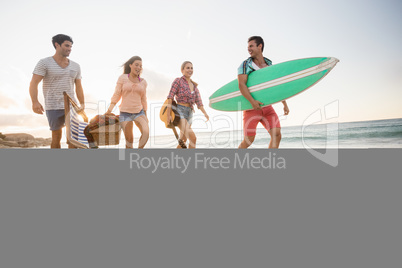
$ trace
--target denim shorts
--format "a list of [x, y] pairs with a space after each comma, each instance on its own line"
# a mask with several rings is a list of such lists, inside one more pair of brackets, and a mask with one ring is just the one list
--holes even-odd
[[177, 112], [180, 114], [180, 118], [185, 119], [187, 120], [190, 125], [192, 122], [193, 115], [193, 111], [192, 111], [191, 107], [181, 106], [183, 105], [177, 104]]
[[46, 115], [48, 120], [49, 126], [51, 131], [55, 131], [60, 129], [64, 127], [65, 125], [65, 113], [64, 109], [60, 109], [56, 110], [46, 110]]
[[129, 121], [133, 121], [140, 116], [143, 115], [145, 116], [145, 113], [143, 109], [138, 113], [134, 113], [120, 112], [119, 120], [120, 122]]

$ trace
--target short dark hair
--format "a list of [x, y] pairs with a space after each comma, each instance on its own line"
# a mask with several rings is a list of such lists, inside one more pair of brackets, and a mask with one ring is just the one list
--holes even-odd
[[138, 60], [142, 61], [141, 57], [137, 56], [134, 56], [132, 57], [122, 65], [124, 68], [123, 74], [130, 74], [131, 70], [130, 65], [134, 63], [134, 61]]
[[73, 41], [71, 37], [67, 35], [62, 34], [58, 34], [58, 35], [53, 36], [52, 41], [52, 43], [55, 49], [56, 47], [55, 43], [56, 44], [57, 43], [61, 46], [65, 41], [69, 41], [69, 42], [73, 43]]
[[249, 38], [248, 41], [248, 42], [253, 41], [255, 41], [257, 46], [260, 46], [258, 45], [262, 44], [262, 53], [264, 49], [264, 41], [262, 37], [258, 36], [253, 36]]

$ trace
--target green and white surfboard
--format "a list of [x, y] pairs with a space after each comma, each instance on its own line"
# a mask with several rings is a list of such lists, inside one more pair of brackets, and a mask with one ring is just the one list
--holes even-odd
[[[311, 87], [319, 81], [332, 70], [339, 60], [332, 57], [316, 57], [289, 61], [277, 64], [252, 72], [248, 77], [247, 85], [253, 98], [261, 102], [266, 106], [288, 99], [306, 90]], [[209, 106], [214, 109], [224, 111], [234, 111], [249, 110], [253, 108], [247, 99], [240, 92], [237, 78], [231, 82], [225, 85], [220, 88], [210, 96]]]

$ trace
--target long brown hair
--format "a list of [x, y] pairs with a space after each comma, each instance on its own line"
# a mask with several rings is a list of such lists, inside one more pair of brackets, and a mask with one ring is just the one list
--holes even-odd
[[[185, 67], [185, 65], [189, 63], [193, 65], [192, 62], [188, 61], [184, 61], [181, 66], [181, 71], [183, 71]], [[190, 80], [194, 85], [196, 88], [198, 85], [198, 83], [197, 83], [190, 79]]]
[[142, 61], [142, 59], [138, 56], [134, 56], [132, 57], [122, 65], [124, 68], [123, 74], [130, 74], [131, 70], [130, 65], [133, 64], [134, 61], [138, 60]]

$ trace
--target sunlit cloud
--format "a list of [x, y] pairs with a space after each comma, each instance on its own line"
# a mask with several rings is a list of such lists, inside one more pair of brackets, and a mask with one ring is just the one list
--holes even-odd
[[18, 107], [18, 106], [17, 102], [13, 99], [9, 97], [5, 94], [3, 90], [2, 91], [0, 86], [0, 109], [13, 109]]
[[18, 68], [13, 66], [2, 66], [0, 69], [0, 114], [21, 113], [25, 113], [29, 111], [31, 107], [31, 104], [29, 94], [29, 79], [28, 75]]
[[36, 127], [39, 125], [43, 125], [43, 124], [47, 125], [47, 120], [45, 115], [23, 114], [11, 114], [7, 115], [2, 115], [0, 118], [0, 128], [4, 129], [5, 128], [10, 126], [19, 127], [25, 127], [27, 128]]
[[167, 97], [171, 87], [172, 81], [173, 83], [174, 78], [171, 78], [164, 75], [148, 69], [144, 69], [144, 73], [143, 75], [146, 80], [148, 84], [147, 93], [147, 98], [150, 100], [165, 100]]

